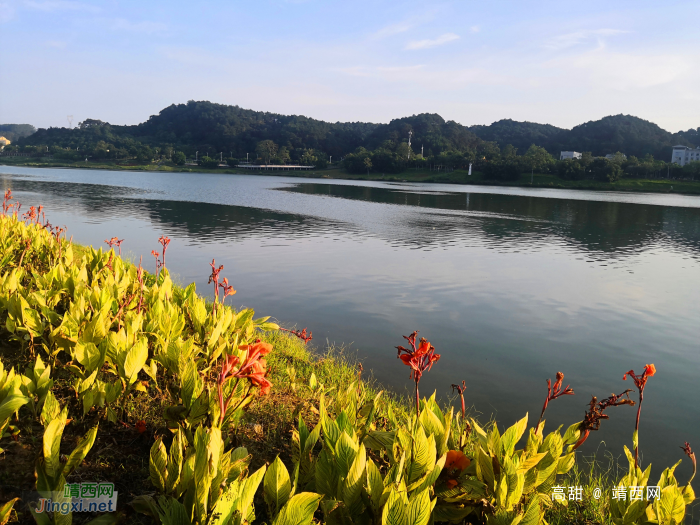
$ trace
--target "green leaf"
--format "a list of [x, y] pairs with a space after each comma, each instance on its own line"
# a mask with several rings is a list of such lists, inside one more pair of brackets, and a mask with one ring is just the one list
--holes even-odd
[[165, 492], [167, 476], [167, 464], [168, 460], [166, 450], [161, 437], [152, 446], [150, 450], [149, 468], [150, 478], [154, 486], [161, 492]]
[[392, 490], [390, 493], [382, 512], [382, 525], [414, 525], [407, 520], [407, 507], [405, 499], [398, 491]]
[[682, 494], [677, 486], [668, 486], [661, 491], [660, 506], [662, 514], [668, 521], [673, 520], [677, 523], [682, 523], [685, 513], [685, 502]]
[[133, 384], [136, 380], [138, 376], [138, 372], [143, 368], [148, 358], [148, 352], [147, 339], [144, 337], [140, 337], [134, 345], [128, 352], [124, 364], [124, 378], [129, 385]]
[[345, 479], [343, 486], [342, 493], [343, 502], [348, 509], [351, 515], [359, 515], [362, 510], [361, 494], [366, 465], [366, 450], [364, 446], [360, 445], [359, 449]]
[[264, 499], [269, 508], [270, 516], [274, 518], [289, 499], [291, 492], [291, 483], [288, 471], [278, 456], [268, 468], [264, 478]]
[[23, 395], [19, 394], [10, 395], [3, 400], [0, 404], [0, 425], [11, 417], [20, 407], [29, 402], [29, 398]]
[[375, 515], [379, 510], [381, 497], [384, 490], [383, 480], [379, 470], [371, 459], [368, 459], [366, 463], [366, 490], [368, 494], [373, 512]]
[[61, 471], [61, 467], [59, 455], [60, 451], [60, 444], [62, 435], [65, 425], [67, 412], [67, 408], [64, 407], [57, 419], [50, 421], [44, 432], [43, 441], [43, 447], [44, 465], [47, 476], [51, 479], [51, 482], [55, 481], [58, 477]]
[[580, 429], [581, 422], [578, 422], [571, 425], [564, 434], [563, 441], [565, 445], [570, 445], [574, 444], [579, 440], [581, 432]]
[[526, 416], [508, 429], [503, 435], [501, 439], [501, 443], [506, 456], [512, 455], [515, 446], [522, 436], [527, 428], [528, 416], [526, 413]]
[[354, 460], [357, 453], [358, 447], [348, 435], [344, 432], [342, 432], [337, 442], [335, 451], [336, 455], [336, 464], [341, 477], [346, 477]]
[[98, 425], [89, 430], [70, 455], [65, 465], [64, 465], [62, 473], [64, 477], [68, 477], [72, 472], [84, 459], [92, 447], [94, 443], [98, 429]]
[[314, 514], [317, 509], [322, 496], [314, 493], [307, 492], [303, 492], [291, 498], [283, 508], [278, 517], [273, 523], [276, 525], [310, 525]]
[[12, 499], [1, 506], [0, 507], [0, 525], [4, 525], [8, 522], [15, 502], [21, 498], [16, 498]]
[[428, 489], [425, 489], [414, 497], [407, 508], [407, 516], [406, 523], [413, 525], [427, 525], [430, 520], [432, 508]]
[[265, 465], [260, 468], [254, 474], [248, 477], [243, 484], [240, 497], [238, 501], [238, 505], [237, 509], [245, 520], [252, 511], [253, 499], [258, 488], [263, 479], [266, 469]]

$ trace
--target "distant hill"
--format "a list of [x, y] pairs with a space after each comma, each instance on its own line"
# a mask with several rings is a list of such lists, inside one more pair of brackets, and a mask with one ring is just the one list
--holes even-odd
[[695, 130], [673, 134], [646, 120], [633, 116], [620, 114], [603, 118], [597, 121], [590, 121], [568, 130], [549, 125], [503, 120], [494, 123], [489, 126], [473, 126], [469, 128], [483, 140], [496, 141], [501, 145], [509, 143], [519, 148], [521, 154], [531, 143], [544, 147], [552, 154], [557, 156], [561, 150], [590, 151], [595, 156], [601, 156], [618, 151], [642, 158], [648, 153], [661, 160], [670, 159], [672, 147], [677, 144], [688, 145], [700, 145], [700, 134]]
[[690, 129], [686, 131], [680, 131], [677, 135], [683, 139], [686, 140], [696, 147], [700, 147], [700, 127], [694, 129]]
[[630, 115], [616, 115], [584, 123], [569, 130], [550, 125], [504, 119], [491, 124], [467, 127], [452, 121], [445, 121], [440, 115], [427, 113], [396, 119], [387, 124], [379, 124], [358, 122], [330, 123], [302, 116], [262, 112], [203, 101], [190, 101], [185, 104], [171, 105], [139, 125], [118, 126], [97, 120], [86, 120], [75, 129], [57, 128], [41, 129], [19, 140], [19, 145], [56, 146], [84, 151], [113, 149], [132, 153], [140, 148], [174, 148], [190, 155], [223, 152], [224, 156], [243, 158], [254, 151], [259, 141], [270, 140], [288, 150], [291, 160], [298, 160], [308, 148], [338, 158], [362, 147], [372, 150], [381, 147], [395, 150], [397, 144], [407, 142], [409, 130], [413, 133], [411, 141], [413, 151], [419, 154], [423, 145], [426, 157], [448, 151], [473, 152], [486, 142], [495, 142], [502, 148], [509, 143], [518, 148], [518, 154], [523, 154], [531, 144], [542, 146], [557, 158], [561, 150], [591, 151], [596, 157], [619, 151], [642, 158], [648, 153], [661, 160], [670, 159], [672, 145], [700, 146], [700, 128], [673, 134], [648, 121]]
[[463, 151], [475, 149], [482, 141], [466, 127], [452, 121], [446, 121], [439, 115], [426, 113], [392, 120], [389, 124], [379, 125], [369, 135], [366, 140], [366, 148], [375, 149], [387, 141], [395, 142], [407, 142], [409, 135], [409, 130], [413, 132], [412, 141], [412, 149], [416, 152], [420, 152], [423, 146], [425, 155], [438, 154], [443, 151]]
[[13, 143], [20, 139], [28, 136], [36, 132], [36, 128], [29, 124], [0, 124], [0, 136], [3, 136], [9, 140]]
[[511, 144], [517, 148], [520, 154], [524, 153], [530, 145], [535, 144], [546, 148], [551, 141], [551, 139], [559, 134], [568, 130], [548, 124], [541, 124], [529, 122], [520, 122], [509, 119], [505, 119], [493, 123], [490, 125], [476, 125], [469, 128], [470, 131], [483, 140], [495, 142], [502, 146], [507, 144]]

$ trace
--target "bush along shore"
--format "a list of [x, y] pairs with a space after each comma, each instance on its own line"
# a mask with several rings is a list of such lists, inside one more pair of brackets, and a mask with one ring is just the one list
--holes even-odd
[[[416, 389], [410, 400], [380, 392], [372, 381], [361, 377], [362, 369], [339, 353], [316, 355], [306, 349], [311, 333], [284, 329], [248, 309], [237, 310], [224, 303], [235, 291], [212, 260], [210, 281], [216, 293], [213, 303], [196, 294], [194, 283], [184, 288], [173, 285], [165, 263], [169, 238], [161, 236], [154, 275], [120, 258], [121, 239], [109, 239], [110, 250], [77, 247], [45, 219], [41, 206], [22, 213], [7, 190], [0, 219], [0, 447], [0, 523], [35, 521], [40, 524], [91, 523], [233, 524], [264, 523], [272, 525], [337, 524], [427, 525], [432, 523], [533, 524], [558, 523], [682, 524], [695, 497], [689, 481], [679, 482], [674, 475], [675, 464], [653, 480], [638, 458], [639, 420], [644, 390], [657, 371], [653, 364], [624, 375], [637, 387], [601, 401], [593, 398], [584, 420], [546, 433], [544, 416], [549, 403], [573, 393], [560, 372], [551, 383], [539, 418], [530, 426], [527, 415], [509, 428], [480, 424], [465, 411], [464, 384], [452, 385], [461, 403], [453, 409], [419, 393], [420, 379], [441, 359], [432, 345], [413, 332], [399, 348], [397, 366], [408, 365]], [[632, 404], [638, 409], [631, 450], [624, 448], [630, 467], [620, 479], [588, 477], [577, 464], [577, 449], [608, 416], [607, 409]], [[605, 483], [603, 496], [591, 497], [595, 483]], [[687, 442], [683, 448], [695, 467], [695, 456]]]

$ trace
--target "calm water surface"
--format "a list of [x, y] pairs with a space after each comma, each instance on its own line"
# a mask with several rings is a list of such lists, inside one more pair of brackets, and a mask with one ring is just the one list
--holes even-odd
[[[208, 293], [209, 262], [214, 257], [238, 291], [233, 302], [273, 316], [286, 326], [309, 327], [318, 346], [333, 343], [350, 345], [381, 382], [401, 392], [410, 387], [408, 369], [397, 362], [395, 346], [403, 343], [401, 336], [417, 329], [434, 344], [443, 359], [422, 380], [422, 392], [448, 397], [450, 384], [467, 381], [466, 398], [476, 411], [509, 425], [526, 412], [537, 419], [546, 391], [546, 379], [561, 369], [577, 394], [549, 404], [547, 427], [579, 421], [592, 394], [601, 398], [635, 385], [622, 381], [623, 372], [654, 362], [659, 370], [647, 387], [640, 431], [643, 456], [658, 467], [681, 459], [680, 445], [686, 440], [700, 449], [700, 197], [350, 181], [207, 174], [134, 173], [60, 169], [0, 168], [0, 181], [27, 206], [43, 204], [52, 223], [66, 226], [77, 242], [99, 246], [109, 237], [125, 238], [123, 251], [150, 267], [160, 234], [171, 236], [167, 265], [182, 283], [196, 281], [199, 292]], [[622, 454], [622, 443], [630, 443], [636, 410], [627, 406], [609, 409], [610, 418], [585, 444], [584, 452]], [[690, 468], [686, 459], [678, 474], [685, 481]]]

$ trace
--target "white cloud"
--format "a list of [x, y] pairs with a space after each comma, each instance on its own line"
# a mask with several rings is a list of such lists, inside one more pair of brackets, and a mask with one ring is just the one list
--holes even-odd
[[65, 0], [45, 0], [41, 1], [31, 0], [25, 0], [24, 4], [27, 8], [46, 12], [65, 11], [79, 11], [95, 13], [101, 11], [98, 7], [81, 2]]
[[475, 25], [470, 27], [470, 31], [473, 33], [477, 33], [480, 32], [480, 27], [477, 25]]
[[164, 23], [158, 22], [143, 21], [139, 22], [133, 22], [123, 19], [116, 19], [112, 25], [113, 30], [147, 34], [162, 33], [168, 28]]
[[414, 27], [414, 23], [409, 21], [405, 21], [385, 26], [370, 36], [373, 39], [380, 39], [384, 38], [405, 32], [409, 30]]
[[407, 44], [406, 49], [409, 50], [425, 49], [434, 47], [442, 45], [460, 38], [459, 35], [452, 33], [447, 33], [440, 36], [435, 39], [428, 39], [416, 41], [412, 41]]
[[604, 36], [613, 36], [630, 32], [628, 31], [616, 29], [604, 28], [596, 30], [584, 30], [556, 36], [550, 39], [544, 43], [544, 47], [553, 50], [557, 51], [575, 46], [595, 40], [600, 44]]
[[51, 41], [47, 41], [46, 44], [49, 47], [61, 49], [65, 48], [67, 44], [63, 41], [59, 41], [53, 40]]

